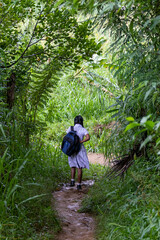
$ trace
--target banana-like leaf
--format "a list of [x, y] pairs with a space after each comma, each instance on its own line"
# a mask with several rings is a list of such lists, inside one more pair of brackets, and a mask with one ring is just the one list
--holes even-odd
[[141, 126], [140, 125], [140, 124], [136, 122], [131, 122], [133, 123], [128, 124], [124, 132], [126, 132], [131, 129], [135, 127]]
[[154, 127], [155, 123], [152, 121], [147, 121], [146, 120], [145, 125], [148, 129], [152, 131]]

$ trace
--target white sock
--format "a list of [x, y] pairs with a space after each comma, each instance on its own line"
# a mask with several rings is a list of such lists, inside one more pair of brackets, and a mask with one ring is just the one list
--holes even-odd
[[73, 179], [71, 179], [71, 181], [76, 181]]

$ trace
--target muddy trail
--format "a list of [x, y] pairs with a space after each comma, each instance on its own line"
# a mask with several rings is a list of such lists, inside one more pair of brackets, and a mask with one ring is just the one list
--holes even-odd
[[[88, 214], [89, 213], [80, 213], [78, 210], [80, 209], [82, 200], [86, 195], [87, 194], [89, 189], [94, 183], [91, 179], [87, 181], [83, 181], [82, 184], [82, 190], [77, 191], [76, 184], [74, 187], [70, 187], [69, 184], [64, 184], [64, 185], [60, 190], [53, 193], [53, 195], [55, 202], [55, 207], [61, 220], [62, 228], [61, 232], [56, 236], [56, 240], [95, 240], [95, 222], [93, 216]], [[104, 165], [106, 164], [105, 161], [103, 154], [98, 154], [90, 153], [92, 154], [88, 154], [89, 160], [89, 162], [94, 164], [98, 163]]]

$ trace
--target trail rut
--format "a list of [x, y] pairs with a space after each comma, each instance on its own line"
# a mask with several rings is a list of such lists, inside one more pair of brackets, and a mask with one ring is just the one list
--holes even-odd
[[[90, 215], [86, 213], [81, 213], [77, 211], [80, 209], [82, 200], [86, 195], [88, 193], [89, 187], [90, 187], [95, 183], [91, 180], [87, 180], [89, 181], [83, 181], [82, 184], [82, 190], [78, 191], [75, 185], [75, 187], [70, 187], [69, 184], [64, 184], [64, 185], [60, 190], [53, 193], [53, 195], [55, 202], [55, 207], [61, 220], [62, 228], [61, 232], [57, 234], [56, 239], [57, 240], [95, 240], [95, 222], [93, 216]], [[90, 163], [98, 163], [106, 166], [104, 156], [103, 154], [95, 154], [93, 153], [88, 155]]]

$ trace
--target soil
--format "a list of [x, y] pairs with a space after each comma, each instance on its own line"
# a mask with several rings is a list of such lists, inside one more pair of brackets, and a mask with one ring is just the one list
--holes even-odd
[[90, 153], [92, 152], [88, 153], [88, 157], [89, 161], [91, 164], [95, 164], [106, 165], [106, 167], [109, 163], [107, 159], [105, 159], [104, 155], [100, 153]]
[[[89, 189], [94, 183], [94, 181], [90, 180], [86, 181], [82, 181], [82, 190], [77, 190], [76, 183], [74, 187], [70, 187], [69, 184], [64, 184], [64, 185], [60, 190], [53, 193], [53, 195], [55, 202], [55, 207], [57, 211], [61, 221], [62, 225], [62, 230], [57, 234], [56, 239], [57, 240], [95, 240], [95, 221], [93, 216], [87, 213], [82, 213], [78, 211], [80, 209], [82, 200], [86, 195], [87, 194]], [[89, 153], [88, 156], [90, 163], [106, 165], [105, 159], [103, 154], [93, 153]]]

